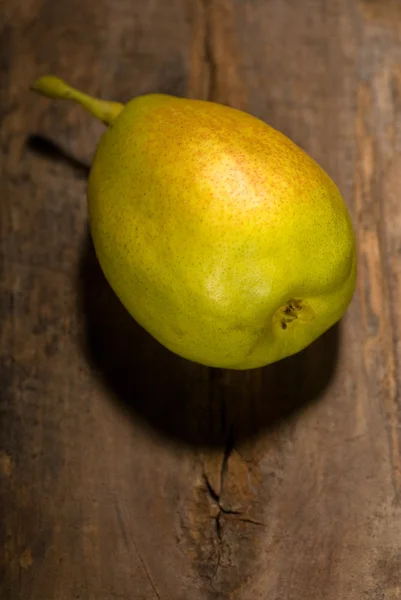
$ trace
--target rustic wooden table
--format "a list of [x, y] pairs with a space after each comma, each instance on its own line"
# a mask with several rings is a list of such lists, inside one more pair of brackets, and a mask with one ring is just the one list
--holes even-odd
[[[400, 455], [401, 307], [401, 3], [397, 0], [90, 0], [1, 0], [0, 75], [1, 143], [0, 382], [1, 386], [0, 491], [0, 599], [12, 600], [401, 600], [401, 460]], [[181, 360], [162, 348], [126, 316], [102, 277], [88, 237], [85, 198], [87, 171], [103, 128], [79, 107], [34, 96], [27, 88], [38, 75], [56, 73], [87, 92], [122, 101], [151, 90], [212, 99], [250, 111], [286, 133], [320, 162], [341, 188], [357, 229], [359, 260], [358, 290], [344, 320], [309, 349], [272, 367], [248, 372], [215, 371]]]

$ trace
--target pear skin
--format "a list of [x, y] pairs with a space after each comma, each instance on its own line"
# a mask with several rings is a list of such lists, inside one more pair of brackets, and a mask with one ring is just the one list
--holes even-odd
[[221, 368], [248, 369], [267, 365], [300, 351], [313, 342], [343, 316], [353, 296], [356, 276], [356, 253], [354, 232], [350, 216], [340, 192], [328, 174], [305, 152], [280, 132], [248, 113], [212, 102], [155, 94], [140, 96], [123, 105], [93, 98], [75, 90], [57, 78], [46, 76], [35, 82], [33, 89], [48, 96], [75, 100], [109, 126], [99, 142], [91, 170], [88, 188], [89, 223], [97, 257], [107, 280], [132, 317], [162, 344], [173, 352], [194, 362]]

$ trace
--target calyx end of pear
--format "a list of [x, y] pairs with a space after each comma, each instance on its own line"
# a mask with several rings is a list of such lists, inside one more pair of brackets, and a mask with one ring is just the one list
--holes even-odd
[[291, 323], [297, 320], [304, 323], [311, 323], [315, 318], [315, 312], [307, 302], [301, 299], [293, 298], [281, 306], [276, 312], [273, 319], [280, 325], [281, 329], [285, 331]]

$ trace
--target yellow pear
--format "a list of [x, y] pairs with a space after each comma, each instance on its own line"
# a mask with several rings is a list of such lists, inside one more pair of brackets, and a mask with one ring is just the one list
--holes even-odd
[[96, 99], [74, 89], [56, 77], [43, 76], [31, 88], [50, 97], [71, 99], [80, 103], [108, 126], [99, 143], [90, 174], [88, 190], [89, 223], [98, 260], [109, 283], [132, 317], [162, 344], [175, 353], [198, 363], [222, 368], [245, 369], [263, 366], [302, 350], [340, 319], [350, 302], [355, 288], [356, 256], [353, 227], [344, 201], [333, 181], [311, 157], [280, 132], [247, 113], [212, 102], [180, 98], [162, 94], [151, 94], [134, 98], [125, 105]]

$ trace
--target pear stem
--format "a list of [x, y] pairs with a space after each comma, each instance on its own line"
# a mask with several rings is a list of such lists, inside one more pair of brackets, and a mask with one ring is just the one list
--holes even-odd
[[102, 121], [104, 124], [109, 125], [114, 121], [124, 108], [124, 105], [117, 102], [101, 100], [90, 96], [70, 86], [61, 79], [54, 76], [42, 76], [32, 84], [31, 89], [45, 96], [52, 98], [72, 100], [79, 103], [95, 117]]

